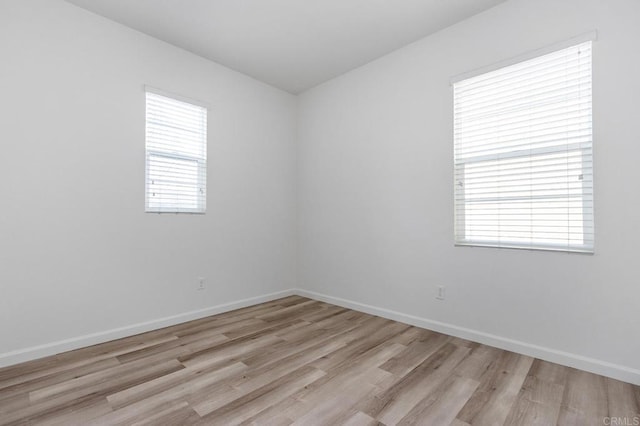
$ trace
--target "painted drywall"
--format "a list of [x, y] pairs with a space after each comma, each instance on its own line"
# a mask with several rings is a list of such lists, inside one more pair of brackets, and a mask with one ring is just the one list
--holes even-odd
[[[50, 347], [49, 352], [88, 342], [80, 336], [99, 336], [89, 342], [116, 336], [110, 331], [155, 321], [194, 312], [211, 313], [206, 309], [295, 287], [295, 139], [296, 97], [59, 0], [2, 0], [0, 6], [0, 355], [9, 353], [6, 363], [31, 357], [30, 348], [71, 339], [71, 344]], [[206, 215], [161, 215], [144, 213], [144, 136], [145, 102], [143, 84], [208, 103], [208, 210]], [[205, 277], [206, 290], [196, 291], [196, 277]]]
[[[511, 0], [300, 95], [298, 113], [299, 281], [303, 289], [331, 300], [432, 325], [491, 342], [511, 342], [513, 348], [542, 348], [542, 354], [565, 354], [554, 360], [589, 359], [602, 367], [599, 371], [640, 382], [640, 341], [636, 336], [640, 326], [638, 256], [640, 193], [635, 186], [640, 180], [637, 158], [640, 154], [640, 126], [638, 100], [640, 93], [640, 3], [636, 0]], [[596, 254], [588, 255], [485, 248], [453, 247], [452, 91], [449, 82], [451, 77], [560, 42], [595, 29], [598, 33], [593, 55]], [[446, 301], [434, 298], [439, 285], [446, 286]]]
[[[299, 293], [384, 316], [545, 356], [586, 368], [598, 363], [620, 377], [638, 377], [640, 345], [634, 334], [640, 325], [637, 306], [640, 294], [636, 269], [637, 211], [640, 195], [633, 185], [640, 176], [633, 159], [638, 150], [637, 98], [640, 91], [638, 50], [640, 5], [635, 1], [536, 1], [514, 0], [436, 34], [303, 94], [299, 99], [58, 0], [8, 0], [0, 3], [0, 203], [0, 365], [90, 344], [285, 295], [300, 284]], [[539, 252], [453, 247], [451, 96], [449, 77], [567, 39], [595, 28], [600, 36], [594, 47], [594, 92], [596, 199], [596, 254], [592, 256]], [[144, 83], [210, 104], [208, 210], [206, 216], [144, 214]], [[446, 285], [446, 301], [435, 300], [437, 285]], [[206, 291], [195, 291], [198, 276], [206, 277]]]

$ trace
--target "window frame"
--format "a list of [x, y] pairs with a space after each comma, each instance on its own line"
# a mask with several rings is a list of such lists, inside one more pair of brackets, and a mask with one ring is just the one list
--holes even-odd
[[[588, 196], [581, 195], [583, 235], [591, 237], [584, 239], [582, 246], [568, 243], [525, 243], [503, 240], [497, 230], [495, 239], [469, 238], [466, 223], [467, 199], [462, 195], [465, 202], [461, 203], [460, 194], [464, 194], [464, 183], [459, 180], [459, 168], [486, 161], [498, 161], [507, 159], [534, 159], [538, 156], [565, 153], [567, 160], [573, 154], [578, 154], [581, 159], [581, 170], [580, 177], [583, 194], [586, 183], [583, 178], [584, 170], [588, 170], [593, 178], [594, 173], [593, 158], [593, 125], [591, 125], [590, 142], [585, 146], [580, 142], [543, 147], [515, 149], [506, 153], [481, 153], [460, 159], [457, 154], [458, 144], [454, 136], [454, 150], [453, 154], [454, 164], [454, 246], [463, 246], [546, 251], [593, 254], [595, 250], [594, 209], [594, 191], [592, 187]], [[577, 37], [490, 66], [456, 76], [451, 79], [451, 86], [458, 82], [493, 72], [498, 70], [587, 42], [594, 42], [597, 38], [597, 33], [593, 31]], [[533, 194], [528, 196], [514, 197], [511, 201], [529, 201], [557, 199], [572, 199], [568, 194], [554, 196]], [[482, 202], [498, 204], [510, 197], [494, 196], [483, 198]], [[593, 117], [593, 105], [590, 103], [590, 116]], [[453, 122], [455, 123], [456, 115], [453, 111]], [[583, 164], [591, 162], [590, 168]], [[591, 89], [593, 84], [591, 79]]]
[[[206, 214], [207, 153], [208, 149], [208, 115], [209, 109], [207, 105], [203, 102], [171, 93], [149, 86], [144, 86], [145, 104], [145, 212], [163, 214], [167, 213], [176, 214]], [[149, 93], [154, 95], [159, 96], [204, 109], [204, 125], [202, 155], [200, 156], [193, 155], [183, 152], [173, 152], [154, 149], [149, 147], [148, 136], [149, 118], [147, 104], [148, 102], [147, 97]], [[193, 188], [203, 196], [196, 196], [195, 201], [195, 207], [154, 205], [150, 195], [153, 191], [153, 178], [150, 177], [150, 171], [154, 157], [177, 161], [186, 161], [195, 163], [197, 172], [197, 181]], [[176, 183], [168, 179], [166, 183]]]

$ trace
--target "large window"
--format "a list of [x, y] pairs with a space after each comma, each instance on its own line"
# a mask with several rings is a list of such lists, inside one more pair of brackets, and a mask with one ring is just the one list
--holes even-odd
[[592, 252], [594, 244], [593, 216], [591, 40], [579, 44], [454, 83], [455, 229], [455, 240], [457, 245], [468, 245]]
[[175, 99], [147, 89], [146, 96], [146, 212], [189, 213], [204, 213], [206, 208], [207, 109], [201, 106]]

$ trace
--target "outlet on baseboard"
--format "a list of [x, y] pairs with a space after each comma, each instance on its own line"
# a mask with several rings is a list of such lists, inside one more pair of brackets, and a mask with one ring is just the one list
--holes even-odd
[[204, 290], [205, 288], [205, 281], [204, 277], [198, 277], [197, 280], [197, 290]]
[[445, 287], [443, 286], [438, 286], [437, 292], [436, 299], [441, 300], [445, 300]]

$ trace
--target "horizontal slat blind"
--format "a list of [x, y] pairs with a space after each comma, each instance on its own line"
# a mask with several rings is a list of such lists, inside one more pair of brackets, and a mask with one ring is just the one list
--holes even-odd
[[456, 244], [592, 252], [594, 245], [593, 212], [593, 197], [591, 40], [571, 47], [454, 83], [455, 226]]
[[146, 212], [204, 213], [206, 208], [206, 168], [207, 108], [167, 97], [147, 90], [146, 97]]

